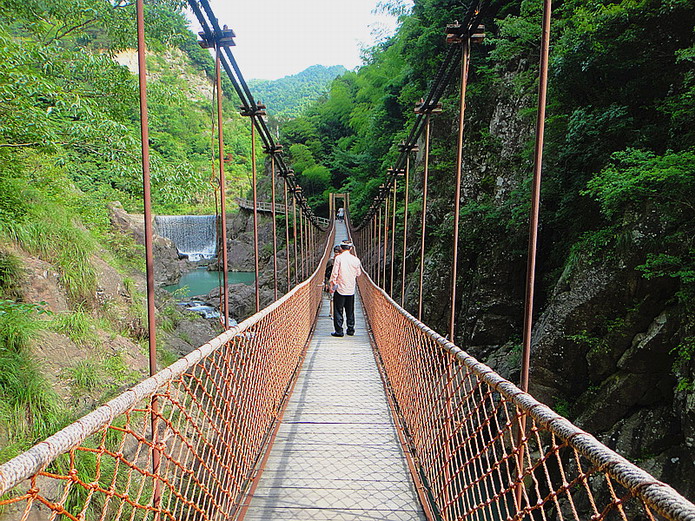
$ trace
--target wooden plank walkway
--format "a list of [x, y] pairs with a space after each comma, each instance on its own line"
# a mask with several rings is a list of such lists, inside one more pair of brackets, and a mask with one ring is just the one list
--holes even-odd
[[[328, 301], [324, 300], [303, 368], [296, 384], [266, 466], [244, 519], [249, 521], [270, 520], [293, 521], [316, 520], [352, 521], [361, 520], [416, 521], [425, 520], [397, 435], [370, 343], [360, 302], [356, 302], [356, 335], [337, 338], [329, 336], [333, 330]], [[347, 237], [344, 224], [338, 223], [336, 243]]]

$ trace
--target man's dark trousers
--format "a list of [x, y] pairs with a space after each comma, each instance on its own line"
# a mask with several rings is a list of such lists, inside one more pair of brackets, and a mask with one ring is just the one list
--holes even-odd
[[334, 308], [334, 316], [333, 314], [335, 332], [339, 334], [343, 334], [343, 309], [345, 310], [347, 330], [348, 335], [354, 333], [355, 327], [354, 300], [354, 295], [342, 295], [336, 291], [333, 298]]

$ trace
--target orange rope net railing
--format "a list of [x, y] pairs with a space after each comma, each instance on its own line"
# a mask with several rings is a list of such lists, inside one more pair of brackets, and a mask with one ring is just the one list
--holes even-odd
[[[126, 520], [212, 520], [232, 518], [248, 492], [269, 439], [302, 361], [321, 301], [321, 285], [332, 240], [331, 232], [319, 266], [309, 278], [273, 304], [24, 453], [0, 466], [0, 513], [10, 514], [9, 519]], [[153, 454], [159, 455], [160, 468], [153, 472]], [[157, 447], [152, 443], [153, 424], [156, 430]], [[153, 414], [152, 404], [154, 396], [158, 405]]]
[[359, 289], [373, 338], [378, 361], [413, 463], [414, 478], [427, 492], [429, 506], [438, 520], [656, 520], [695, 520], [695, 506], [672, 489], [629, 462], [565, 419], [415, 319], [364, 275], [358, 279]]

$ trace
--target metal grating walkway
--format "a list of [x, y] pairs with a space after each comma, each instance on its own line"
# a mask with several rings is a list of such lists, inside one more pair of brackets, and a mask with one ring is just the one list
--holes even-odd
[[[337, 338], [329, 336], [333, 330], [328, 301], [324, 300], [307, 355], [264, 471], [244, 519], [249, 521], [268, 520], [292, 521], [317, 520], [353, 521], [360, 520], [418, 521], [425, 519], [400, 445], [367, 333], [359, 296], [356, 303], [356, 335]], [[337, 222], [336, 242], [347, 237], [344, 224]]]

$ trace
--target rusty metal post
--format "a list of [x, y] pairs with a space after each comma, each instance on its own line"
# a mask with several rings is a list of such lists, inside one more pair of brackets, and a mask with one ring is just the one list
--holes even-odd
[[303, 249], [302, 260], [302, 267], [303, 279], [305, 280], [307, 276], [307, 267], [309, 260], [307, 217], [303, 210], [301, 214], [302, 219], [300, 227], [302, 234], [302, 245]]
[[454, 332], [455, 334], [455, 313], [457, 274], [458, 252], [458, 244], [460, 213], [460, 199], [463, 152], [464, 120], [466, 90], [468, 74], [470, 51], [470, 37], [466, 35], [462, 48], [460, 108], [459, 117], [459, 127], [457, 144], [456, 177], [454, 220], [453, 245], [452, 271], [449, 334], [449, 340], [455, 343]]
[[384, 222], [384, 233], [383, 256], [383, 271], [382, 280], [383, 282], [382, 289], [386, 290], [387, 257], [388, 247], [388, 240], [389, 222], [390, 216], [389, 209], [390, 193], [386, 195], [385, 201]]
[[525, 305], [523, 335], [523, 350], [521, 376], [521, 390], [528, 392], [530, 356], [535, 274], [539, 212], [542, 164], [546, 103], [549, 47], [551, 7], [551, 0], [544, 0], [541, 50], [539, 80], [538, 106], [536, 126], [535, 147], [530, 216], [527, 267]]
[[258, 219], [257, 180], [256, 162], [255, 139], [255, 115], [250, 115], [251, 129], [251, 153], [252, 167], [253, 201], [254, 250], [255, 287], [255, 312], [260, 311], [259, 261], [258, 226]]
[[306, 279], [307, 277], [307, 271], [310, 258], [309, 246], [308, 227], [307, 218], [306, 214], [302, 211], [302, 222], [301, 229], [302, 227], [303, 250], [304, 252], [302, 256], [303, 264], [303, 278]]
[[377, 227], [376, 226], [376, 215], [373, 215], [370, 224], [369, 250], [369, 257], [368, 259], [370, 272], [370, 276], [374, 279], [375, 275], [374, 264], [374, 248], [377, 243], [376, 234]]
[[313, 222], [309, 219], [307, 221], [308, 235], [309, 253], [308, 257], [310, 260], [308, 263], [308, 270], [310, 274], [315, 263], [315, 250], [316, 252], [315, 244], [315, 240]]
[[427, 197], [428, 193], [429, 157], [429, 147], [431, 118], [429, 114], [426, 116], [425, 129], [425, 142], [423, 184], [421, 223], [421, 242], [420, 261], [419, 284], [418, 313], [418, 320], [422, 322], [423, 304], [423, 291], [424, 269], [425, 242], [426, 234]]
[[389, 295], [393, 298], [394, 275], [395, 259], [395, 246], [396, 224], [397, 198], [397, 179], [394, 179], [393, 190], [392, 220], [391, 239], [391, 253], [390, 258], [391, 262], [390, 269], [390, 274]]
[[302, 209], [300, 205], [300, 211], [298, 212], [299, 226], [298, 230], [299, 234], [299, 250], [300, 268], [299, 273], [300, 281], [304, 281], [304, 266], [305, 258], [304, 237], [303, 214]]
[[298, 214], [299, 221], [300, 247], [300, 265], [301, 281], [305, 280], [305, 263], [306, 259], [305, 236], [305, 226], [303, 209], [300, 205], [300, 210]]
[[381, 264], [382, 232], [382, 208], [380, 204], [378, 212], [378, 219], [377, 228], [378, 232], [377, 253], [377, 262], [375, 263], [376, 271], [376, 277], [377, 286], [381, 287]]
[[274, 300], [278, 300], [278, 287], [277, 274], [278, 270], [277, 255], [277, 234], [276, 211], [276, 188], [275, 184], [276, 180], [275, 175], [275, 157], [274, 153], [271, 153], [271, 207], [272, 219], [273, 241], [273, 269], [274, 291]]
[[309, 235], [307, 232], [306, 215], [303, 211], [300, 215], [302, 219], [301, 223], [299, 227], [302, 231], [302, 248], [303, 252], [302, 257], [302, 279], [306, 280], [306, 274], [307, 264], [309, 264]]
[[405, 303], [406, 268], [407, 242], [408, 218], [409, 188], [410, 152], [406, 158], [405, 183], [404, 206], [404, 214], [403, 223], [404, 227], [403, 232], [402, 266], [402, 281], [401, 302], [401, 306], [404, 307]]
[[[533, 320], [533, 308], [539, 215], [541, 181], [544, 135], [547, 91], [550, 30], [552, 5], [551, 0], [543, 0], [542, 36], [541, 45], [538, 98], [538, 109], [537, 113], [531, 203], [527, 265], [525, 303], [523, 335], [522, 361], [520, 386], [523, 391], [528, 392], [529, 384], [531, 337]], [[520, 448], [517, 460], [517, 469], [520, 484], [516, 488], [516, 497], [517, 505], [521, 504], [523, 481], [524, 439], [526, 427], [526, 415], [521, 415], [517, 443]]]
[[298, 256], [297, 233], [297, 226], [296, 203], [296, 194], [293, 189], [292, 205], [293, 217], [293, 238], [294, 260], [294, 284], [296, 285], [298, 282], [299, 273], [298, 270]]
[[223, 283], [223, 288], [222, 293], [224, 313], [224, 325], [225, 329], [229, 329], [229, 302], [228, 267], [227, 237], [226, 216], [226, 180], [224, 168], [224, 147], [223, 130], [222, 107], [222, 88], [221, 77], [220, 56], [221, 50], [218, 43], [216, 49], [215, 65], [218, 138], [219, 165], [220, 207], [220, 225], [222, 237], [221, 243], [222, 247]]
[[286, 293], [290, 291], [291, 286], [290, 259], [289, 226], [289, 216], [288, 195], [287, 182], [286, 177], [283, 181], [285, 216], [285, 244], [286, 256], [287, 284]]
[[378, 266], [379, 262], [379, 256], [381, 241], [381, 206], [378, 212], [374, 212], [374, 227], [372, 247], [372, 277], [375, 281], [379, 275], [379, 270]]
[[[143, 182], [144, 222], [145, 236], [148, 325], [149, 365], [150, 377], [157, 373], [156, 332], [156, 314], [154, 288], [153, 233], [152, 220], [150, 171], [148, 108], [147, 102], [146, 51], [146, 46], [144, 30], [144, 15], [143, 0], [136, 0], [139, 88]], [[153, 394], [151, 401], [152, 459], [152, 472], [155, 477], [153, 496], [153, 505], [155, 509], [155, 520], [160, 519], [161, 490], [162, 482], [158, 479], [161, 463], [161, 452], [159, 447], [158, 418], [159, 411], [157, 394]]]

